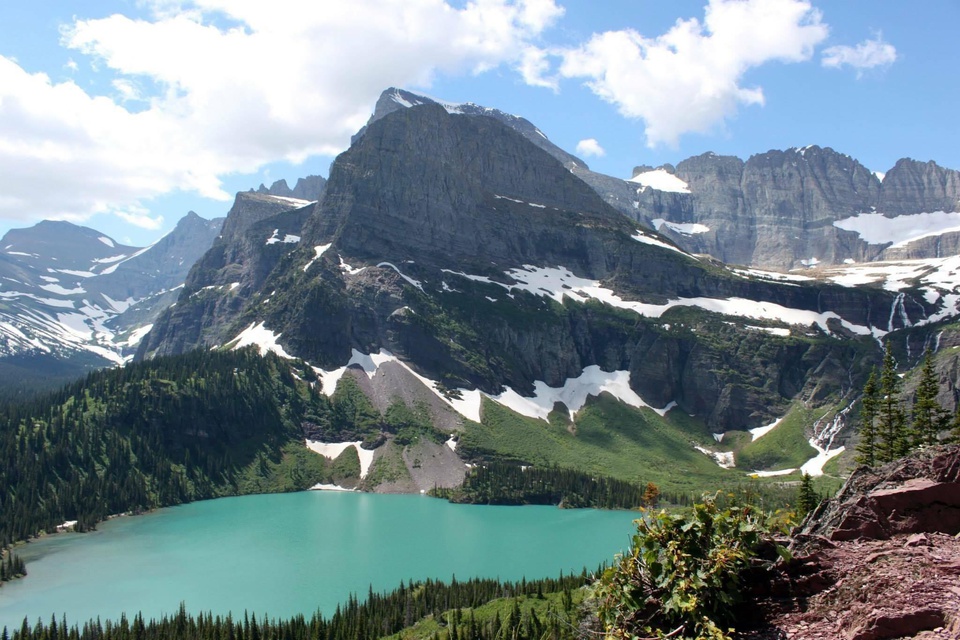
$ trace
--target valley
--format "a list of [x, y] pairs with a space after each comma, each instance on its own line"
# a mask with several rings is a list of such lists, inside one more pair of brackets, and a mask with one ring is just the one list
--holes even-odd
[[[848, 157], [817, 147], [771, 152], [743, 160], [705, 156], [667, 167], [639, 167], [630, 181], [594, 173], [524, 119], [478, 105], [447, 103], [388, 88], [369, 121], [323, 178], [238, 192], [226, 219], [206, 221], [189, 214], [170, 235], [148, 248], [122, 247], [94, 231], [58, 222], [52, 250], [44, 228], [8, 233], [3, 289], [5, 350], [0, 367], [31, 393], [0, 408], [2, 543], [29, 561], [28, 577], [0, 590], [0, 611], [13, 629], [18, 593], [35, 593], [28, 610], [47, 618], [51, 589], [76, 590], [49, 563], [61, 545], [80, 575], [123, 546], [110, 541], [97, 553], [71, 550], [164, 520], [174, 504], [198, 526], [230, 496], [289, 492], [262, 501], [267, 510], [298, 500], [362, 505], [343, 522], [293, 522], [290, 530], [353, 532], [362, 520], [381, 534], [390, 529], [368, 504], [439, 523], [468, 508], [421, 496], [426, 493], [456, 502], [527, 505], [504, 517], [543, 520], [536, 532], [508, 534], [460, 524], [477, 538], [461, 547], [458, 533], [438, 533], [432, 545], [455, 553], [436, 566], [456, 567], [457, 552], [498, 536], [549, 540], [553, 529], [569, 527], [570, 543], [592, 537], [567, 521], [602, 519], [625, 534], [638, 507], [685, 507], [714, 491], [792, 512], [801, 480], [811, 475], [821, 495], [835, 491], [855, 465], [862, 388], [889, 344], [911, 393], [924, 352], [935, 353], [939, 405], [952, 415], [960, 386], [960, 265], [954, 255], [956, 172], [904, 161], [881, 180]], [[463, 575], [482, 575], [491, 555], [506, 563], [499, 579], [533, 578], [610, 560], [617, 549], [599, 536], [580, 565], [524, 564], [498, 549], [479, 554]], [[352, 559], [397, 541], [356, 537], [362, 548], [348, 553], [342, 540], [273, 549], [279, 529], [255, 534], [266, 552], [258, 575], [328, 547]], [[309, 610], [289, 593], [256, 591], [244, 597], [270, 606], [202, 599], [205, 587], [190, 613], [258, 611], [286, 617]], [[293, 580], [292, 590], [328, 608], [370, 585], [372, 572], [312, 565], [302, 571], [355, 576], [326, 601]], [[137, 575], [105, 576], [91, 593], [112, 595], [129, 616], [144, 592], [127, 603], [115, 592], [139, 584]], [[174, 615], [187, 574], [172, 574], [163, 605], [147, 615]], [[403, 579], [448, 576], [403, 567], [374, 585], [385, 590]], [[74, 534], [23, 544], [66, 523], [95, 534], [74, 544]], [[69, 617], [83, 621], [105, 606], [81, 596]], [[543, 546], [545, 555], [570, 563], [572, 548]], [[431, 567], [428, 548], [408, 555], [418, 568]], [[599, 514], [544, 506], [622, 509]], [[61, 248], [86, 237], [68, 263]], [[726, 212], [744, 227], [730, 230], [717, 217]], [[182, 546], [183, 532], [169, 535], [171, 555]], [[44, 396], [61, 376], [74, 382]], [[141, 519], [106, 520], [119, 514], [148, 514]], [[392, 501], [368, 493], [412, 494]], [[772, 238], [794, 238], [774, 252]], [[249, 545], [234, 555], [260, 554]], [[182, 560], [203, 574], [202, 562]], [[267, 524], [280, 515], [255, 515]], [[282, 577], [254, 581], [261, 588]]]

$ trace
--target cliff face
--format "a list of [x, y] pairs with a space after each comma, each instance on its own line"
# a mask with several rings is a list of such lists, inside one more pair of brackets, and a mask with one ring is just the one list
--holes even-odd
[[[709, 153], [684, 160], [675, 167], [667, 165], [661, 170], [680, 179], [681, 188], [625, 180], [591, 171], [585, 162], [554, 145], [543, 132], [524, 118], [471, 103], [449, 103], [398, 89], [389, 89], [382, 94], [367, 126], [353, 140], [359, 140], [371, 124], [394, 112], [425, 104], [440, 106], [452, 114], [494, 118], [558, 160], [616, 210], [622, 214], [664, 234], [688, 252], [706, 254], [726, 263], [786, 270], [812, 266], [910, 258], [929, 258], [950, 255], [960, 248], [960, 233], [942, 230], [960, 225], [960, 216], [921, 237], [862, 233], [843, 222], [864, 214], [882, 216], [865, 224], [872, 228], [891, 226], [889, 221], [899, 216], [919, 216], [960, 211], [960, 172], [903, 158], [882, 179], [854, 159], [830, 149], [816, 146], [757, 154], [746, 161]], [[930, 226], [928, 222], [912, 220], [910, 227]], [[653, 171], [652, 167], [637, 168], [633, 175]]]
[[[918, 321], [929, 311], [926, 300], [875, 289], [856, 289], [813, 283], [781, 283], [741, 273], [685, 253], [620, 214], [554, 156], [499, 119], [458, 113], [431, 103], [392, 111], [374, 120], [333, 165], [323, 200], [314, 206], [280, 213], [245, 194], [232, 212], [221, 239], [191, 272], [177, 305], [160, 319], [141, 349], [140, 356], [228, 344], [248, 328], [263, 323], [285, 351], [327, 371], [344, 365], [355, 351], [365, 355], [388, 350], [425, 376], [451, 389], [481, 390], [495, 397], [507, 388], [529, 396], [538, 382], [558, 388], [591, 366], [629, 373], [630, 388], [653, 406], [676, 405], [703, 418], [714, 431], [764, 424], [799, 396], [820, 400], [845, 393], [863, 355], [873, 350], [870, 334], [882, 322], [885, 330], [895, 303], [905, 311], [895, 321]], [[300, 237], [299, 241], [269, 243], [268, 238]]]
[[[947, 255], [957, 247], [957, 233], [933, 228], [926, 235], [866, 234], [848, 221], [863, 215], [876, 215], [873, 227], [893, 226], [890, 221], [898, 216], [923, 216], [960, 211], [960, 173], [933, 164], [901, 159], [881, 180], [856, 160], [827, 148], [810, 147], [757, 154], [744, 163], [736, 158], [707, 154], [682, 161], [672, 173], [689, 187], [684, 193], [640, 188], [631, 206], [623, 206], [623, 198], [606, 198], [621, 203], [620, 211], [656, 228], [689, 251], [708, 254], [724, 262], [788, 270], [816, 265], [907, 258], [929, 258]], [[946, 222], [940, 226], [947, 228], [955, 225]]]

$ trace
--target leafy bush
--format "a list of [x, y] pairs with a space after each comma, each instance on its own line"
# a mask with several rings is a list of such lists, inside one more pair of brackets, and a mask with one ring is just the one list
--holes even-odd
[[608, 634], [616, 638], [694, 638], [698, 640], [728, 640], [733, 609], [740, 597], [740, 576], [757, 552], [765, 536], [764, 517], [760, 511], [750, 506], [731, 506], [721, 510], [712, 498], [696, 505], [688, 515], [650, 514], [637, 522], [638, 532], [634, 537], [630, 551], [604, 572], [596, 587], [600, 619]]

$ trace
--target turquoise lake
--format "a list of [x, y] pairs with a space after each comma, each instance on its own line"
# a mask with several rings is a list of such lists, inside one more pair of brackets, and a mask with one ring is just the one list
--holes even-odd
[[0, 626], [18, 627], [25, 616], [32, 621], [65, 614], [71, 624], [100, 616], [101, 621], [140, 611], [148, 618], [176, 611], [182, 601], [189, 612], [250, 613], [280, 617], [319, 610], [328, 615], [353, 592], [364, 599], [371, 584], [375, 591], [393, 590], [403, 580], [497, 577], [506, 580], [544, 577], [595, 568], [627, 547], [637, 513], [593, 510], [563, 510], [553, 507], [509, 507], [457, 505], [421, 496], [400, 496], [315, 491], [289, 494], [248, 496], [200, 502], [102, 523], [96, 533], [55, 535], [19, 548], [18, 553], [27, 561], [28, 577], [0, 587]]

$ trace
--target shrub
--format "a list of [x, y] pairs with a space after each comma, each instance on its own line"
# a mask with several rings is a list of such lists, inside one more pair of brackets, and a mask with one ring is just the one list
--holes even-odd
[[755, 555], [765, 536], [764, 517], [760, 511], [751, 506], [731, 506], [721, 510], [712, 498], [701, 504], [696, 504], [688, 515], [678, 515], [661, 512], [637, 521], [638, 533], [633, 537], [631, 550], [604, 572], [596, 586], [600, 619], [609, 635], [615, 638], [694, 638], [698, 640], [729, 640], [734, 608], [740, 597], [740, 575]]

